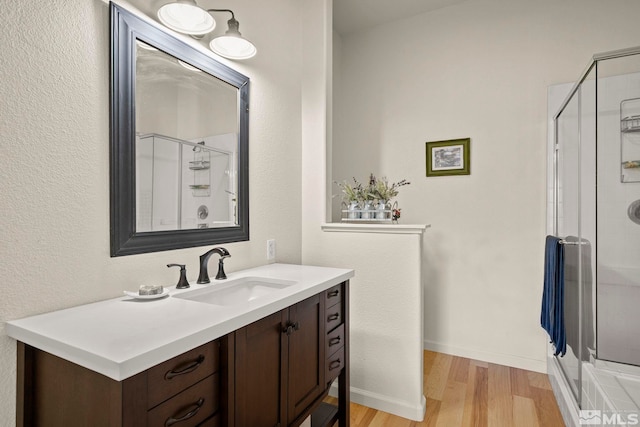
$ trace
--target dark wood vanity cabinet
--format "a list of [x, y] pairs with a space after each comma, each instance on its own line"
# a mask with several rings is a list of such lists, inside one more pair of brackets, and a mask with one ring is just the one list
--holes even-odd
[[[169, 427], [297, 427], [311, 414], [313, 427], [331, 426], [338, 420], [340, 427], [349, 426], [348, 301], [348, 286], [345, 282], [237, 330], [223, 337], [179, 355], [122, 381], [115, 381], [103, 375], [23, 343], [18, 342], [17, 426]], [[332, 382], [339, 377], [338, 407], [323, 403]]]
[[108, 427], [145, 427], [165, 426], [167, 427], [221, 426], [219, 340], [215, 340], [166, 361], [123, 381], [117, 381], [68, 361], [18, 342], [18, 398], [17, 425], [21, 426]]
[[324, 348], [324, 299], [321, 294], [310, 298], [240, 329], [235, 332], [235, 426], [267, 427], [296, 425], [309, 415], [313, 407], [326, 395]]

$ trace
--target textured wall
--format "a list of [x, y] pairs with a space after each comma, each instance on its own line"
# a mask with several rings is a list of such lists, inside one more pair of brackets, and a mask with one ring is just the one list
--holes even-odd
[[[341, 38], [341, 89], [334, 100], [342, 113], [335, 116], [333, 150], [333, 179], [341, 180], [364, 171], [362, 164], [368, 162], [372, 171], [395, 180], [406, 178], [413, 183], [401, 191], [402, 222], [432, 224], [425, 237], [425, 345], [434, 349], [530, 369], [545, 370], [546, 342], [538, 321], [543, 271], [543, 245], [545, 230], [546, 97], [548, 85], [577, 79], [593, 53], [637, 45], [640, 41], [640, 29], [634, 20], [640, 11], [640, 2], [629, 0], [613, 3], [596, 0], [529, 1], [473, 0]], [[425, 178], [425, 141], [471, 137], [471, 176]]]
[[[137, 289], [138, 285], [154, 283], [174, 285], [178, 273], [165, 267], [168, 262], [186, 263], [190, 280], [196, 280], [198, 257], [206, 248], [198, 248], [114, 258], [109, 256], [109, 5], [99, 0], [48, 0], [37, 5], [17, 0], [5, 0], [0, 11], [0, 36], [3, 60], [0, 64], [0, 244], [0, 291], [0, 425], [15, 425], [15, 341], [5, 336], [4, 321], [121, 295], [124, 289]], [[234, 1], [234, 11], [241, 22], [243, 33], [258, 45], [258, 56], [242, 64], [228, 63], [251, 78], [250, 131], [251, 241], [225, 245], [233, 256], [226, 263], [229, 272], [266, 263], [266, 238], [277, 239], [278, 262], [299, 263], [301, 258], [300, 193], [301, 177], [300, 148], [300, 38], [290, 34], [297, 29], [288, 24], [298, 21], [300, 10], [295, 0], [282, 0], [269, 5], [253, 0]]]
[[355, 402], [416, 420], [422, 419], [424, 407], [422, 384], [422, 316], [420, 254], [422, 236], [412, 235], [323, 232], [320, 227], [329, 215], [330, 194], [327, 172], [331, 159], [331, 133], [332, 83], [338, 91], [341, 85], [339, 76], [332, 82], [332, 61], [331, 0], [303, 0], [304, 42], [302, 124], [303, 203], [302, 220], [303, 264], [334, 266], [356, 269], [356, 276], [350, 281], [351, 385], [351, 399]]

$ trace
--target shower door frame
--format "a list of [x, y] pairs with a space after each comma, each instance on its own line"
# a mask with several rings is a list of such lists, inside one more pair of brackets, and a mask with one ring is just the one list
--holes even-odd
[[[584, 299], [583, 290], [582, 263], [582, 231], [581, 227], [582, 211], [581, 207], [582, 187], [581, 171], [582, 137], [582, 129], [581, 122], [582, 114], [581, 107], [582, 95], [580, 91], [591, 72], [595, 70], [595, 84], [594, 101], [597, 108], [598, 94], [598, 63], [605, 60], [614, 59], [640, 54], [640, 46], [631, 48], [616, 50], [593, 55], [589, 63], [562, 103], [558, 111], [553, 117], [553, 189], [553, 234], [559, 236], [559, 214], [560, 198], [559, 189], [560, 181], [559, 174], [560, 170], [559, 159], [560, 149], [558, 120], [569, 104], [577, 93], [578, 99], [578, 184], [578, 239], [579, 251], [578, 262], [579, 304], [578, 355], [578, 393], [574, 395], [578, 406], [582, 408], [582, 382], [583, 342], [583, 303]], [[596, 107], [595, 112], [596, 118], [594, 125], [594, 140], [596, 151], [598, 146], [598, 118]], [[559, 363], [567, 384], [572, 381], [565, 372], [562, 363]], [[596, 290], [597, 288], [597, 261], [593, 263]], [[598, 334], [595, 333], [595, 348], [597, 357], [598, 341]], [[593, 314], [594, 318], [594, 324], [597, 324], [597, 307]], [[597, 217], [597, 207], [598, 195], [595, 191], [596, 210], [595, 214]], [[597, 177], [597, 162], [592, 166]], [[597, 259], [597, 242], [593, 257]], [[598, 302], [596, 297], [596, 307]]]

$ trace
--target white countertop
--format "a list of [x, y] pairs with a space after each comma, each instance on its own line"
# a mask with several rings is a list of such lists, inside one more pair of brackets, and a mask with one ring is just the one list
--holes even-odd
[[[283, 264], [271, 264], [228, 274], [227, 281], [215, 281], [206, 285], [191, 284], [191, 288], [179, 291], [170, 286], [170, 296], [161, 299], [140, 301], [126, 296], [7, 322], [6, 331], [10, 337], [100, 373], [115, 380], [123, 380], [177, 355], [227, 334], [235, 330], [325, 290], [354, 276], [354, 270]], [[244, 277], [259, 277], [297, 282], [285, 288], [240, 305], [226, 307], [172, 297], [177, 294], [195, 289], [214, 286]]]

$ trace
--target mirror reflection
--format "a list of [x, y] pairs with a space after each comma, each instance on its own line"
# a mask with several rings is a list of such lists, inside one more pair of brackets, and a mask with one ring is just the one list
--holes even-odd
[[216, 60], [180, 39], [111, 2], [111, 31], [110, 220], [111, 256], [121, 256], [249, 240], [249, 78]]
[[239, 98], [237, 88], [138, 39], [136, 43], [135, 114], [136, 147], [135, 158], [136, 232], [144, 232], [237, 226], [237, 188], [239, 113]]

